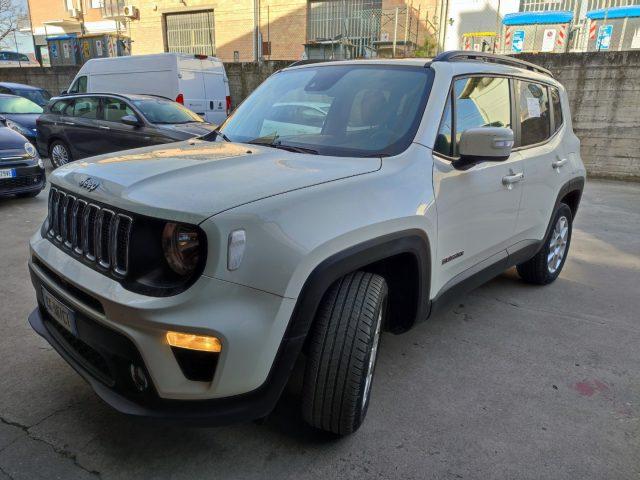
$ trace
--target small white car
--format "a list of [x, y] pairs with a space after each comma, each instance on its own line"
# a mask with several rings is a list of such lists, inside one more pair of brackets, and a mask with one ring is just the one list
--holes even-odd
[[30, 269], [39, 307], [28, 317], [32, 327], [60, 353], [110, 406], [129, 414], [223, 423], [266, 417], [272, 411], [296, 365], [304, 371], [301, 399], [303, 418], [314, 427], [341, 435], [356, 431], [366, 415], [381, 332], [404, 333], [457, 296], [515, 265], [524, 282], [547, 285], [557, 279], [567, 258], [573, 224], [585, 181], [579, 141], [573, 132], [566, 91], [545, 69], [511, 58], [471, 52], [449, 52], [432, 59], [348, 61], [292, 66], [270, 76], [232, 115], [218, 131], [196, 140], [95, 157], [67, 164], [52, 173], [48, 218], [30, 241]]
[[84, 64], [75, 77], [66, 93], [74, 94], [81, 93], [102, 93], [143, 94], [161, 96], [182, 104], [208, 121], [220, 125], [227, 117], [231, 108], [229, 84], [224, 65], [218, 58], [205, 55], [192, 55], [177, 53], [161, 53], [154, 54], [90, 59]]

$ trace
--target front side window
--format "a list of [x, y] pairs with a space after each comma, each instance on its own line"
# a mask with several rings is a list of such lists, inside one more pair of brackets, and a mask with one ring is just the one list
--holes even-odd
[[105, 98], [103, 101], [103, 113], [105, 121], [116, 122], [121, 122], [122, 117], [127, 116], [135, 115], [134, 111], [128, 106], [125, 102], [118, 99], [110, 98]]
[[563, 123], [563, 118], [562, 109], [559, 91], [556, 87], [549, 88], [551, 96], [551, 100], [553, 107], [554, 129], [554, 133], [559, 130]]
[[432, 69], [420, 67], [377, 65], [323, 65], [279, 72], [268, 79], [229, 117], [222, 127], [223, 133], [234, 142], [265, 144], [276, 147], [297, 147], [322, 155], [349, 156], [356, 157], [396, 155], [406, 149], [413, 140], [428, 98], [433, 76]]
[[509, 81], [506, 77], [471, 77], [457, 80], [454, 85], [455, 137], [456, 152], [462, 133], [467, 129], [482, 127], [498, 127], [511, 128], [511, 115]]
[[520, 135], [520, 142], [521, 146], [527, 146], [537, 144], [546, 141], [550, 136], [550, 127], [549, 104], [546, 87], [537, 83], [515, 80], [517, 102], [519, 111]]
[[69, 93], [86, 93], [87, 91], [87, 78], [86, 76], [82, 76], [77, 79], [72, 86], [69, 91]]
[[39, 114], [43, 112], [43, 110], [40, 106], [28, 99], [21, 97], [0, 97], [0, 114]]
[[156, 124], [182, 124], [196, 122], [203, 122], [202, 118], [195, 113], [178, 103], [169, 100], [159, 99], [146, 99], [142, 100], [133, 100], [132, 102], [142, 113], [149, 122]]

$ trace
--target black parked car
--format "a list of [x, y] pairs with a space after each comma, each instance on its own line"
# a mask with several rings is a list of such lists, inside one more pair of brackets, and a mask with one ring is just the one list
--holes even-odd
[[204, 122], [200, 117], [183, 106], [171, 100], [147, 95], [95, 94], [83, 94], [79, 95], [69, 95], [51, 100], [44, 113], [37, 121], [38, 137], [38, 148], [42, 155], [48, 155], [54, 167], [85, 157], [117, 151], [183, 140], [204, 135], [215, 129], [214, 125]]
[[0, 94], [7, 94], [20, 96], [28, 99], [42, 107], [46, 105], [52, 96], [48, 91], [44, 89], [23, 84], [8, 82], [0, 82]]
[[37, 118], [42, 114], [43, 110], [40, 106], [28, 99], [16, 95], [0, 94], [0, 121], [4, 125], [18, 132], [29, 140], [32, 144], [36, 145], [36, 135], [37, 137], [36, 122]]
[[0, 196], [15, 195], [27, 197], [32, 197], [38, 195], [45, 185], [45, 171], [43, 163], [39, 157], [34, 146], [23, 136], [12, 129], [5, 127], [0, 127]]

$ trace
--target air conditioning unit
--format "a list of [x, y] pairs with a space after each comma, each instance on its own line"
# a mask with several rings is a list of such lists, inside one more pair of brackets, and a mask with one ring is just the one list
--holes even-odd
[[137, 18], [138, 16], [138, 8], [132, 5], [125, 5], [123, 9], [123, 15], [124, 17], [133, 18]]
[[81, 17], [81, 12], [79, 9], [73, 8], [69, 10], [69, 15], [71, 18], [78, 19]]

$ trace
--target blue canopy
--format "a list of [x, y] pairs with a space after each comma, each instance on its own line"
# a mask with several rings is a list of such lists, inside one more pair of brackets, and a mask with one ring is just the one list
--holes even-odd
[[550, 24], [568, 23], [573, 19], [574, 15], [572, 11], [544, 11], [540, 12], [523, 12], [506, 14], [501, 22], [506, 26], [514, 25]]
[[62, 40], [77, 39], [77, 35], [74, 33], [70, 34], [67, 34], [55, 36], [52, 36], [46, 37], [46, 40]]
[[605, 18], [610, 19], [630, 17], [640, 17], [640, 5], [636, 6], [631, 6], [615, 7], [607, 9], [602, 9], [594, 10], [587, 12], [586, 17], [592, 20], [601, 20]]

